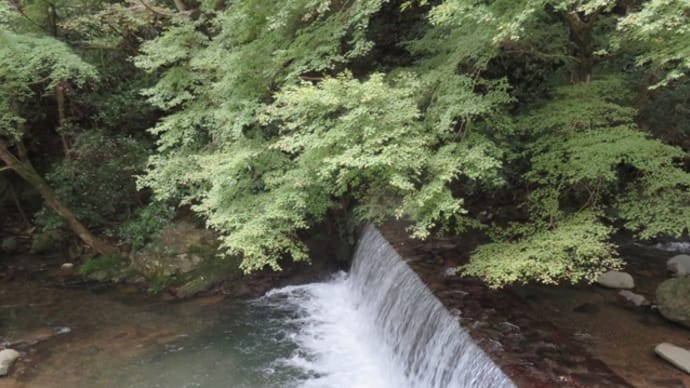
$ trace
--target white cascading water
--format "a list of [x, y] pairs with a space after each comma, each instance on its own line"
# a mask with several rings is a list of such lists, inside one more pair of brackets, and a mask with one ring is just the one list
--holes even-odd
[[690, 253], [690, 242], [669, 242], [665, 243], [658, 243], [654, 245], [654, 248], [665, 251], [683, 253]]
[[298, 347], [290, 358], [278, 360], [281, 364], [303, 370], [307, 376], [294, 384], [303, 387], [393, 388], [514, 387], [512, 383], [482, 350], [478, 347], [417, 275], [402, 259], [376, 228], [368, 225], [359, 241], [349, 275], [342, 273], [329, 282], [287, 287], [269, 292], [262, 301], [277, 307], [286, 303], [299, 311], [294, 323], [297, 330], [287, 333]]

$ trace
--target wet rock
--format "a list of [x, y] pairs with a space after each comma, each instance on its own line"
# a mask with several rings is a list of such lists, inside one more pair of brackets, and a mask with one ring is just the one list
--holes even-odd
[[661, 343], [655, 347], [656, 354], [676, 367], [680, 369], [689, 374], [690, 374], [690, 351], [687, 350], [669, 343]]
[[0, 376], [6, 376], [9, 370], [13, 364], [20, 354], [16, 350], [12, 349], [5, 349], [0, 352]]
[[632, 292], [628, 290], [620, 290], [618, 293], [619, 298], [625, 302], [632, 305], [636, 307], [648, 306], [651, 304], [645, 296], [638, 294]]
[[659, 285], [656, 291], [657, 306], [662, 316], [669, 320], [680, 324], [690, 328], [690, 277], [683, 277], [666, 280]]
[[687, 276], [690, 272], [690, 255], [681, 254], [673, 257], [667, 261], [667, 270], [675, 277], [680, 277]]
[[596, 283], [600, 285], [608, 288], [621, 289], [629, 289], [634, 288], [634, 281], [633, 277], [629, 274], [625, 272], [615, 271], [611, 270], [601, 275], [597, 278]]

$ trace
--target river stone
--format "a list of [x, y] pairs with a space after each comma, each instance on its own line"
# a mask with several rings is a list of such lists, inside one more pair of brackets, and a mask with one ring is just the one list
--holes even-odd
[[690, 255], [681, 254], [673, 257], [667, 261], [667, 269], [673, 276], [678, 277], [687, 276], [690, 272]]
[[662, 316], [669, 320], [680, 324], [690, 328], [690, 277], [683, 277], [670, 279], [663, 282], [659, 285], [656, 291], [656, 296], [658, 308]]
[[612, 270], [602, 274], [596, 279], [596, 283], [600, 285], [608, 288], [621, 289], [629, 289], [634, 288], [634, 281], [631, 275], [625, 272], [615, 271]]
[[632, 292], [628, 290], [620, 290], [618, 293], [619, 297], [624, 301], [637, 307], [648, 306], [650, 305], [650, 303], [645, 296], [638, 294]]
[[61, 270], [70, 271], [74, 268], [74, 264], [69, 262], [65, 263], [63, 263], [60, 267]]
[[5, 349], [0, 352], [0, 376], [7, 376], [8, 372], [12, 365], [19, 356], [19, 352], [13, 349]]
[[680, 369], [689, 374], [690, 374], [690, 351], [687, 350], [669, 343], [661, 343], [655, 347], [656, 354], [676, 367]]

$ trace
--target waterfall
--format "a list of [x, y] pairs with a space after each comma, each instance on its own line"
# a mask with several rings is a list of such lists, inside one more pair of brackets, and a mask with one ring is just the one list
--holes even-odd
[[375, 227], [367, 226], [357, 245], [348, 281], [350, 289], [358, 309], [371, 318], [382, 342], [390, 350], [395, 362], [402, 369], [409, 387], [429, 388], [462, 387], [514, 387], [512, 383], [483, 351], [474, 343], [469, 335], [400, 256]]
[[299, 371], [293, 383], [278, 385], [305, 388], [483, 388], [515, 387], [512, 383], [470, 337], [376, 228], [368, 225], [359, 241], [349, 274], [340, 272], [328, 281], [280, 288], [271, 291], [258, 302], [272, 311], [284, 311], [290, 319], [279, 318], [279, 334], [270, 336], [285, 339], [296, 347], [290, 356], [278, 359], [269, 369]]

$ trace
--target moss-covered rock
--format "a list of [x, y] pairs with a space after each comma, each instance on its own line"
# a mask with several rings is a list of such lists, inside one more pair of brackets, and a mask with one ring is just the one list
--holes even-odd
[[680, 324], [686, 327], [690, 328], [690, 277], [683, 277], [666, 280], [659, 285], [656, 291], [657, 302], [660, 313], [669, 320]]
[[179, 297], [189, 297], [207, 290], [214, 286], [231, 279], [240, 279], [239, 259], [218, 257], [218, 242], [213, 232], [207, 229], [200, 228], [186, 221], [180, 221], [165, 229], [158, 239], [140, 251], [131, 254], [129, 267], [134, 271], [141, 274], [147, 279], [150, 292], [157, 293], [165, 289], [170, 289]]
[[101, 282], [110, 281], [121, 281], [131, 277], [135, 274], [129, 267], [128, 262], [125, 257], [116, 254], [87, 259], [79, 268], [80, 274], [88, 279]]
[[187, 297], [195, 295], [222, 283], [230, 284], [234, 283], [239, 284], [242, 274], [239, 268], [240, 260], [237, 258], [224, 258], [212, 257], [204, 260], [193, 272], [189, 273], [185, 277], [185, 281], [178, 287], [175, 290], [176, 295], [180, 297]]
[[6, 237], [1, 240], [0, 243], [0, 251], [8, 253], [14, 253], [18, 251], [19, 247], [19, 242], [17, 238], [13, 236], [9, 236], [11, 237]]
[[196, 227], [190, 223], [183, 221], [174, 224], [164, 230], [159, 238], [142, 250], [131, 255], [131, 267], [151, 279], [158, 277], [170, 277], [174, 275], [185, 274], [193, 271], [206, 259], [215, 258], [217, 252], [216, 248], [218, 244], [212, 232], [208, 230]]
[[51, 252], [59, 249], [61, 237], [59, 233], [55, 231], [47, 231], [34, 234], [30, 250], [34, 254]]

